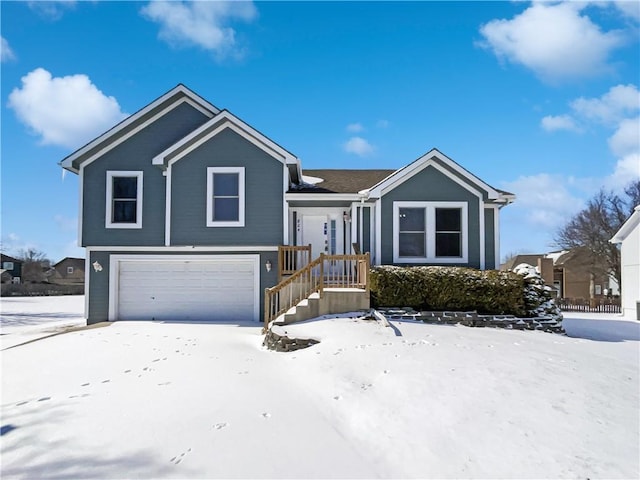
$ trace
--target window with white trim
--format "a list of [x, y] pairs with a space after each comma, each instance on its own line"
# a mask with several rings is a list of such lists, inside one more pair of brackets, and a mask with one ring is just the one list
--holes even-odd
[[73, 274], [74, 272], [74, 267], [72, 266], [68, 266], [67, 269], [67, 274]]
[[468, 261], [468, 207], [466, 202], [393, 202], [393, 253], [394, 263], [462, 263]]
[[209, 227], [240, 227], [244, 226], [245, 216], [245, 174], [244, 167], [207, 167], [207, 196], [206, 225]]
[[107, 171], [106, 184], [106, 219], [105, 224], [106, 228], [142, 228], [142, 201], [143, 171]]

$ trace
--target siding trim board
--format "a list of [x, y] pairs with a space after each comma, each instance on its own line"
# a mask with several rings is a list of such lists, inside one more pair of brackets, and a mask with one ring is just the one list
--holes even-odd
[[[284, 164], [299, 164], [299, 159], [230, 113], [226, 110], [211, 119], [188, 135], [153, 158], [152, 164], [162, 166], [173, 164], [225, 129], [229, 128], [267, 153]], [[206, 131], [214, 127], [211, 131]]]
[[262, 251], [278, 251], [278, 246], [271, 245], [263, 246], [240, 246], [236, 245], [222, 246], [195, 246], [186, 245], [182, 246], [96, 246], [86, 247], [88, 252], [103, 251], [160, 252], [239, 252]]
[[[377, 197], [382, 196], [395, 188], [399, 185], [428, 167], [433, 166], [450, 178], [469, 190], [478, 191], [470, 185], [475, 184], [483, 188], [487, 193], [489, 199], [496, 200], [500, 198], [500, 194], [490, 186], [461, 167], [455, 162], [440, 152], [436, 149], [433, 149], [415, 161], [411, 164], [401, 169], [370, 189], [363, 191], [362, 193], [368, 192], [372, 196]], [[458, 175], [454, 175], [447, 169], [437, 164], [436, 160], [442, 162], [450, 169], [458, 173]]]
[[[173, 90], [143, 109], [127, 118], [117, 126], [105, 133], [62, 161], [60, 165], [64, 168], [78, 174], [78, 167], [74, 167], [73, 162], [90, 151], [133, 124], [139, 119], [150, 112], [151, 112], [177, 92], [180, 92], [187, 96], [179, 99], [157, 113], [150, 118], [123, 135], [109, 143], [86, 159], [80, 162], [79, 167], [86, 166], [148, 126], [167, 113], [184, 103], [188, 104], [208, 117], [212, 117], [220, 111], [199, 97], [199, 101], [190, 98], [194, 93], [182, 86], [182, 89]], [[213, 107], [213, 109], [206, 108], [205, 106]], [[206, 106], [199, 103], [205, 102]]]

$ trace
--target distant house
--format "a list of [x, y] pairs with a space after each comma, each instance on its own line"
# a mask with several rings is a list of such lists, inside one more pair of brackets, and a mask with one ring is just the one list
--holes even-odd
[[22, 279], [22, 272], [23, 262], [19, 260], [4, 254], [1, 254], [1, 279], [2, 283], [21, 283]]
[[634, 211], [630, 217], [621, 227], [611, 240], [612, 243], [621, 244], [621, 292], [622, 312], [625, 318], [640, 320], [640, 205], [635, 207]]
[[50, 283], [65, 284], [84, 284], [85, 276], [85, 260], [81, 258], [66, 257], [54, 265], [49, 271], [48, 279]]
[[551, 252], [544, 254], [534, 254], [516, 255], [500, 266], [502, 270], [510, 270], [522, 262], [539, 268], [545, 283], [554, 288], [557, 297], [579, 299], [600, 298], [605, 297], [608, 293], [617, 294], [617, 286], [608, 273], [607, 267], [599, 261], [584, 247], [574, 249]]

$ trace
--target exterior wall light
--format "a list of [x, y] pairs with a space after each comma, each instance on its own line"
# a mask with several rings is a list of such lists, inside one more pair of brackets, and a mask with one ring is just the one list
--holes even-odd
[[101, 272], [103, 268], [101, 264], [97, 261], [95, 261], [92, 265], [96, 273], [97, 272]]
[[267, 260], [265, 263], [265, 268], [267, 272], [270, 272], [272, 268], [272, 264], [271, 260]]

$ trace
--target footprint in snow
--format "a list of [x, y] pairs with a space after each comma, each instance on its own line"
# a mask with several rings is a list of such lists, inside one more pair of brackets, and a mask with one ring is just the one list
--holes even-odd
[[81, 385], [83, 387], [85, 387], [90, 385], [90, 383], [86, 383]]
[[239, 375], [242, 375], [247, 374], [250, 372], [248, 371], [241, 371], [236, 373]]
[[271, 417], [271, 414], [267, 412], [265, 412], [261, 414], [262, 417], [266, 419]]
[[132, 370], [128, 369], [123, 372], [125, 373], [130, 373], [131, 371]]
[[51, 397], [43, 397], [39, 399], [38, 398], [38, 402], [46, 401], [51, 399]]
[[229, 424], [225, 422], [221, 422], [223, 423], [218, 423], [213, 426], [216, 430], [220, 430], [225, 428], [229, 426]]
[[191, 452], [191, 448], [190, 448], [185, 452], [181, 453], [180, 455], [174, 456], [174, 457], [170, 459], [170, 462], [176, 465], [180, 463], [182, 463], [181, 462], [187, 453]]
[[342, 398], [342, 396], [341, 395], [337, 395], [332, 398], [335, 400], [341, 400]]
[[159, 383], [158, 386], [166, 386], [171, 384], [171, 382], [169, 381], [167, 382]]
[[390, 372], [391, 371], [386, 369], [382, 372], [385, 374], [389, 374]]
[[17, 402], [16, 406], [21, 406], [26, 404], [30, 402], [28, 401], [23, 401], [18, 403]]
[[373, 385], [369, 383], [370, 384], [362, 384], [361, 387], [362, 390], [366, 390], [372, 387]]
[[110, 379], [106, 379], [108, 380], [103, 380], [101, 383], [105, 384], [103, 383], [109, 383], [110, 381]]

